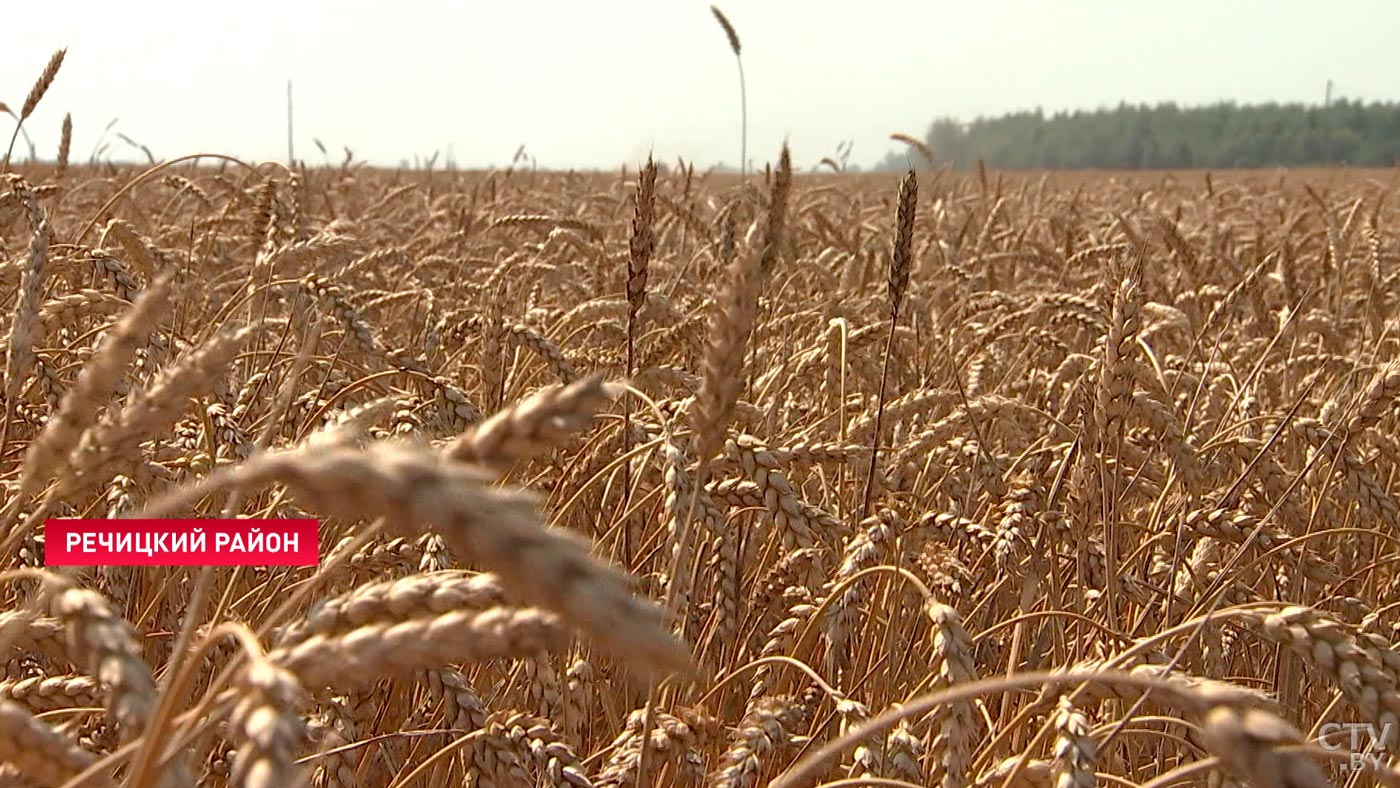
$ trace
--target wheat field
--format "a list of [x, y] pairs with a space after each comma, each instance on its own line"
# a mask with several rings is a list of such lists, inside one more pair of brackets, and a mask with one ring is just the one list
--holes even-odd
[[[142, 167], [17, 165], [0, 186], [0, 295], [5, 306], [0, 751], [5, 786], [917, 786], [1009, 788], [1250, 784], [1262, 788], [1399, 782], [1384, 756], [1357, 764], [1329, 732], [1371, 725], [1377, 757], [1400, 742], [1395, 401], [1400, 392], [1394, 173], [1055, 176], [931, 170], [903, 177], [793, 175], [786, 150], [746, 179], [647, 164], [608, 174], [383, 171], [359, 164], [297, 169], [213, 157]], [[45, 518], [76, 517], [312, 517], [321, 520], [318, 567], [43, 567]]]

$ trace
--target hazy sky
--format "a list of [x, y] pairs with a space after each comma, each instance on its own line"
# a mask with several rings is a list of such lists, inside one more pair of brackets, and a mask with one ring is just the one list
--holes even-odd
[[[53, 49], [68, 46], [68, 56], [55, 85], [27, 126], [42, 157], [54, 157], [64, 111], [74, 114], [74, 160], [86, 160], [107, 122], [164, 158], [203, 150], [285, 160], [285, 88], [294, 80], [297, 157], [320, 161], [311, 138], [320, 137], [338, 161], [346, 144], [361, 158], [390, 165], [440, 150], [465, 168], [505, 164], [522, 143], [542, 167], [614, 167], [655, 152], [659, 158], [736, 163], [739, 149], [738, 83], [733, 57], [705, 2], [685, 0], [594, 0], [575, 2], [431, 2], [427, 0], [83, 2], [10, 0], [3, 14], [11, 29], [0, 49], [0, 99], [17, 108]], [[922, 135], [935, 115], [972, 116], [1040, 106], [1048, 111], [1143, 101], [1320, 101], [1329, 77], [1337, 95], [1373, 100], [1400, 99], [1400, 3], [1393, 0], [1179, 0], [1149, 3], [1132, 0], [987, 0], [980, 2], [725, 0], [721, 5], [740, 34], [748, 79], [750, 160], [763, 162], [788, 138], [798, 167], [811, 167], [844, 140], [854, 141], [853, 162], [867, 167], [893, 148], [890, 131]], [[111, 136], [112, 153], [134, 153]]]

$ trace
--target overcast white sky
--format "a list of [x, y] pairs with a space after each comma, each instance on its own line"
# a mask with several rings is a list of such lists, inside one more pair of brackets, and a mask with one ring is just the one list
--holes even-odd
[[[53, 49], [68, 46], [68, 61], [27, 128], [44, 158], [53, 158], [64, 111], [74, 114], [74, 160], [86, 160], [107, 122], [164, 158], [202, 150], [285, 160], [285, 81], [294, 80], [297, 157], [319, 162], [312, 138], [321, 138], [337, 160], [345, 144], [361, 158], [389, 165], [449, 148], [460, 167], [502, 166], [522, 143], [543, 168], [610, 168], [645, 157], [649, 149], [669, 162], [679, 155], [704, 165], [738, 160], [738, 84], [732, 55], [705, 2], [685, 0], [593, 0], [585, 2], [312, 1], [308, 0], [10, 1], [2, 14], [10, 29], [0, 50], [0, 99], [17, 108]], [[1335, 94], [1369, 100], [1400, 99], [1400, 2], [1389, 0], [1175, 0], [941, 1], [726, 0], [720, 4], [740, 33], [748, 81], [751, 160], [768, 161], [787, 137], [799, 167], [810, 167], [844, 140], [854, 141], [853, 162], [867, 167], [893, 148], [889, 132], [923, 133], [935, 115], [972, 116], [1040, 106], [1047, 111], [1131, 102], [1321, 101], [1327, 78], [1335, 80]]]

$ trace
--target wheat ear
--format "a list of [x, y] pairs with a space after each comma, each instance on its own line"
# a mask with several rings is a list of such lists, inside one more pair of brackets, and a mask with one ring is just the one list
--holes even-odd
[[363, 450], [334, 446], [262, 455], [152, 503], [143, 517], [166, 516], [211, 492], [223, 489], [250, 490], [276, 481], [287, 485], [309, 507], [326, 515], [352, 518], [383, 517], [394, 530], [417, 535], [426, 524], [436, 525], [455, 556], [475, 558], [500, 577], [503, 586], [519, 599], [558, 612], [569, 623], [582, 629], [613, 654], [633, 660], [639, 667], [666, 671], [690, 669], [689, 653], [669, 634], [664, 610], [631, 594], [621, 574], [590, 557], [587, 543], [567, 532], [539, 526], [532, 498], [522, 493], [491, 488], [479, 470], [445, 460], [425, 449], [386, 444]]
[[41, 75], [31, 88], [22, 107], [19, 117], [3, 162], [0, 166], [0, 172], [8, 171], [13, 148], [24, 122], [35, 110], [54, 80], [63, 62], [67, 49], [60, 49], [52, 55]]

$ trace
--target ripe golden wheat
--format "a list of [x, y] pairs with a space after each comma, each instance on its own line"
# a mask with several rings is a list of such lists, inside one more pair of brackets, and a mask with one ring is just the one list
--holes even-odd
[[[1392, 749], [1400, 732], [1396, 398], [1400, 391], [1400, 248], [1390, 226], [1400, 202], [1391, 176], [1021, 176], [793, 177], [785, 149], [765, 178], [730, 178], [649, 164], [622, 177], [530, 172], [398, 173], [357, 166], [297, 170], [224, 161], [154, 167], [27, 166], [0, 183], [0, 274], [5, 338], [0, 753], [4, 784], [78, 786], [818, 785], [1057, 786], [1207, 784], [1215, 772], [1265, 788], [1339, 782], [1341, 758], [1316, 738], [1326, 722], [1370, 723]], [[322, 561], [316, 568], [41, 568], [48, 516], [319, 517]]]

